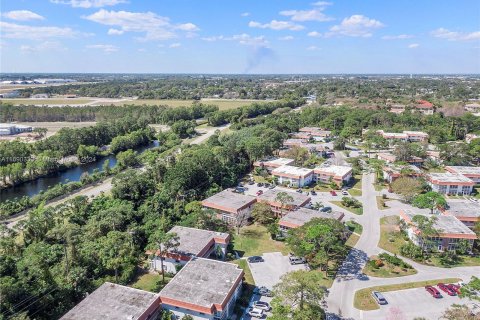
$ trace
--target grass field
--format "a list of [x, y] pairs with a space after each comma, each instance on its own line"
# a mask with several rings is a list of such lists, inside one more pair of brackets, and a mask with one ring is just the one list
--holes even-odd
[[49, 99], [0, 99], [1, 102], [7, 103], [11, 103], [15, 105], [22, 105], [20, 104], [29, 105], [70, 105], [85, 104], [94, 101], [94, 99], [82, 98], [69, 98], [71, 99], [63, 98], [51, 98], [53, 99], [47, 98]]
[[390, 208], [386, 205], [385, 201], [391, 200], [387, 198], [385, 199], [384, 200], [382, 196], [376, 196], [376, 200], [378, 209], [383, 210]]
[[380, 224], [381, 232], [380, 236], [379, 247], [388, 251], [394, 254], [399, 254], [400, 247], [408, 242], [404, 240], [402, 233], [400, 233], [398, 226], [399, 216], [388, 216], [380, 219]]
[[462, 279], [454, 278], [448, 278], [446, 279], [442, 279], [425, 281], [405, 283], [397, 284], [393, 285], [377, 286], [367, 288], [359, 290], [355, 292], [354, 303], [354, 307], [360, 310], [366, 311], [379, 309], [379, 307], [371, 295], [372, 291], [386, 292], [417, 288], [423, 287], [429, 285], [435, 285], [440, 282], [447, 283], [452, 283], [460, 281]]
[[[151, 292], [158, 293], [164, 286], [162, 283], [162, 276], [158, 274], [150, 273], [139, 272], [133, 281], [129, 285], [131, 287]], [[167, 284], [172, 278], [165, 274], [165, 284]]]
[[47, 137], [53, 135], [58, 132], [61, 128], [81, 128], [95, 125], [97, 123], [95, 122], [20, 122], [20, 124], [26, 125], [38, 128], [46, 128], [48, 129], [47, 133]]
[[246, 256], [261, 255], [266, 252], [282, 252], [285, 256], [289, 251], [284, 242], [272, 240], [266, 228], [260, 225], [252, 224], [252, 225], [243, 227], [240, 231], [239, 235], [235, 234], [233, 241], [234, 246], [233, 249], [238, 252], [242, 256]]
[[342, 204], [342, 201], [330, 201], [331, 203], [336, 205], [355, 214], [360, 215], [364, 214], [363, 213], [363, 208], [357, 208], [347, 207]]

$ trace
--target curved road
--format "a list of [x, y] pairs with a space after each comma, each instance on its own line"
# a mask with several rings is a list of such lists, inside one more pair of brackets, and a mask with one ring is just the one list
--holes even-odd
[[480, 267], [468, 267], [446, 268], [432, 267], [423, 265], [402, 257], [406, 261], [412, 265], [418, 272], [417, 274], [402, 277], [392, 278], [382, 278], [370, 277], [362, 274], [362, 270], [369, 256], [378, 254], [384, 251], [378, 247], [380, 236], [380, 218], [384, 216], [398, 214], [398, 209], [405, 205], [395, 201], [395, 207], [390, 209], [382, 210], [378, 210], [376, 202], [376, 196], [381, 194], [375, 190], [373, 185], [374, 179], [374, 174], [364, 174], [363, 178], [361, 199], [363, 203], [363, 215], [355, 216], [355, 220], [363, 226], [363, 231], [361, 236], [355, 247], [351, 250], [346, 259], [338, 271], [337, 276], [331, 288], [327, 299], [328, 311], [335, 314], [341, 314], [344, 318], [357, 319], [384, 319], [386, 315], [382, 315], [377, 311], [362, 311], [354, 308], [353, 304], [355, 292], [360, 289], [380, 285], [385, 285], [453, 277], [461, 278], [465, 281], [469, 280], [471, 276], [480, 274]]

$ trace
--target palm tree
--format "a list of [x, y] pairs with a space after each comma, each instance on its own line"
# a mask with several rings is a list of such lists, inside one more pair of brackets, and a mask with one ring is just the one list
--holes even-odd
[[[162, 283], [165, 283], [164, 259], [164, 256], [168, 253], [176, 250], [180, 244], [179, 242], [179, 238], [176, 233], [166, 233], [161, 230], [157, 230], [150, 238], [150, 243], [148, 247], [153, 250], [154, 250], [154, 254], [156, 259], [160, 258], [161, 265], [162, 279]], [[156, 270], [156, 264], [154, 264], [154, 270]]]

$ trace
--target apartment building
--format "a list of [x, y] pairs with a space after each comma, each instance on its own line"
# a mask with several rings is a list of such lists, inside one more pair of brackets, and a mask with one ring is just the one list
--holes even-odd
[[468, 200], [449, 200], [446, 208], [442, 208], [438, 210], [436, 210], [445, 215], [454, 216], [472, 230], [474, 228], [476, 223], [480, 222], [480, 204], [476, 202]]
[[254, 162], [254, 167], [259, 168], [265, 169], [268, 173], [270, 173], [275, 169], [285, 165], [290, 165], [294, 164], [295, 161], [293, 159], [285, 158], [270, 158], [272, 159], [263, 160]]
[[[150, 262], [151, 269], [156, 270], [161, 270], [161, 263], [160, 259], [163, 258], [163, 267], [165, 272], [172, 273], [176, 273], [178, 267], [184, 265], [194, 257], [199, 257], [208, 258], [210, 257], [222, 260], [224, 259], [227, 251], [227, 247], [230, 241], [230, 235], [227, 233], [216, 232], [212, 231], [186, 227], [179, 226], [175, 226], [167, 233], [175, 234], [178, 238], [179, 247], [172, 249], [162, 257], [160, 257], [160, 251], [157, 251], [154, 257]], [[146, 252], [150, 254], [154, 252]]]
[[428, 101], [424, 100], [418, 100], [416, 105], [414, 106], [415, 110], [416, 110], [424, 114], [425, 115], [432, 115], [434, 112], [434, 107], [432, 103]]
[[462, 175], [448, 172], [446, 173], [431, 173], [427, 175], [427, 182], [431, 187], [433, 191], [443, 194], [456, 195], [468, 195], [472, 193], [475, 182], [468, 178]]
[[402, 141], [407, 142], [405, 141], [416, 142], [423, 142], [428, 140], [429, 136], [427, 133], [419, 131], [404, 131], [401, 133], [396, 133], [386, 132], [383, 130], [377, 130], [376, 133], [380, 135], [391, 143], [392, 143], [396, 141]]
[[425, 213], [407, 209], [400, 210], [400, 217], [405, 223], [407, 227], [407, 233], [412, 242], [425, 249], [428, 248], [433, 248], [440, 251], [447, 251], [456, 250], [459, 240], [465, 240], [469, 244], [470, 250], [472, 249], [474, 242], [477, 238], [474, 232], [471, 230], [458, 219], [456, 217], [448, 215], [435, 215], [436, 220], [433, 226], [437, 233], [436, 237], [424, 237], [413, 221], [413, 217], [417, 215], [423, 215], [430, 217], [431, 215]]
[[237, 217], [243, 218], [245, 215], [250, 216], [253, 206], [256, 201], [257, 200], [253, 197], [234, 192], [228, 189], [226, 189], [202, 201], [202, 206], [205, 208], [211, 209], [215, 211], [218, 218], [230, 224], [234, 224], [237, 220]]
[[286, 165], [280, 167], [273, 170], [272, 173], [273, 177], [276, 178], [278, 184], [284, 185], [288, 185], [292, 187], [300, 188], [305, 186], [311, 184], [313, 180], [313, 170], [304, 168]]
[[[377, 159], [385, 161], [387, 164], [391, 164], [397, 161], [397, 157], [394, 155], [390, 153], [378, 153], [377, 155]], [[411, 158], [406, 161], [405, 162], [418, 167], [422, 166], [425, 160], [419, 157], [413, 156]]]
[[[277, 214], [281, 215], [287, 213], [285, 212], [291, 211], [304, 206], [311, 201], [310, 197], [302, 193], [286, 191], [284, 191], [277, 189], [269, 189], [262, 194], [256, 197], [259, 203], [266, 203], [270, 205], [272, 210]], [[280, 192], [284, 192], [292, 198], [292, 201], [282, 204], [278, 199], [278, 195]]]
[[152, 320], [156, 319], [160, 312], [160, 296], [157, 294], [129, 287], [108, 282], [106, 282], [87, 296], [73, 308], [60, 318], [63, 320], [90, 320], [94, 319], [111, 320], [125, 319], [138, 320]]
[[342, 186], [344, 183], [348, 183], [352, 177], [352, 168], [347, 166], [342, 166], [332, 165], [330, 166], [322, 166], [314, 168], [314, 181], [320, 181], [324, 183], [330, 183], [330, 181], [335, 182], [338, 186]]
[[403, 176], [407, 176], [413, 178], [417, 178], [423, 175], [422, 170], [417, 167], [418, 166], [410, 165], [401, 166], [393, 165], [389, 165], [384, 167], [383, 168], [383, 177], [386, 182], [391, 183], [403, 175]]
[[162, 309], [171, 311], [179, 320], [186, 315], [190, 315], [196, 320], [225, 320], [230, 319], [233, 314], [235, 304], [241, 293], [244, 272], [235, 264], [200, 258], [192, 258], [159, 293]]
[[445, 166], [445, 170], [451, 173], [455, 174], [459, 174], [464, 176], [468, 178], [473, 181], [476, 185], [480, 184], [480, 167], [470, 166]]
[[281, 232], [285, 234], [289, 230], [293, 228], [297, 228], [302, 226], [310, 221], [315, 218], [323, 218], [334, 219], [340, 221], [345, 217], [343, 212], [334, 211], [329, 213], [310, 209], [302, 207], [296, 210], [289, 212], [285, 215], [279, 220], [279, 228]]
[[402, 104], [393, 104], [388, 107], [390, 112], [397, 114], [401, 114], [402, 113], [406, 110], [406, 106]]

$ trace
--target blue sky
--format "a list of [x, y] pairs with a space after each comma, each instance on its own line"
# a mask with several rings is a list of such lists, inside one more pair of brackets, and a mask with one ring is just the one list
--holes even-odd
[[88, 72], [183, 73], [480, 73], [480, 0], [407, 0], [397, 1], [375, 0], [325, 1], [259, 0], [16, 0], [1, 0], [0, 44], [0, 72]]

